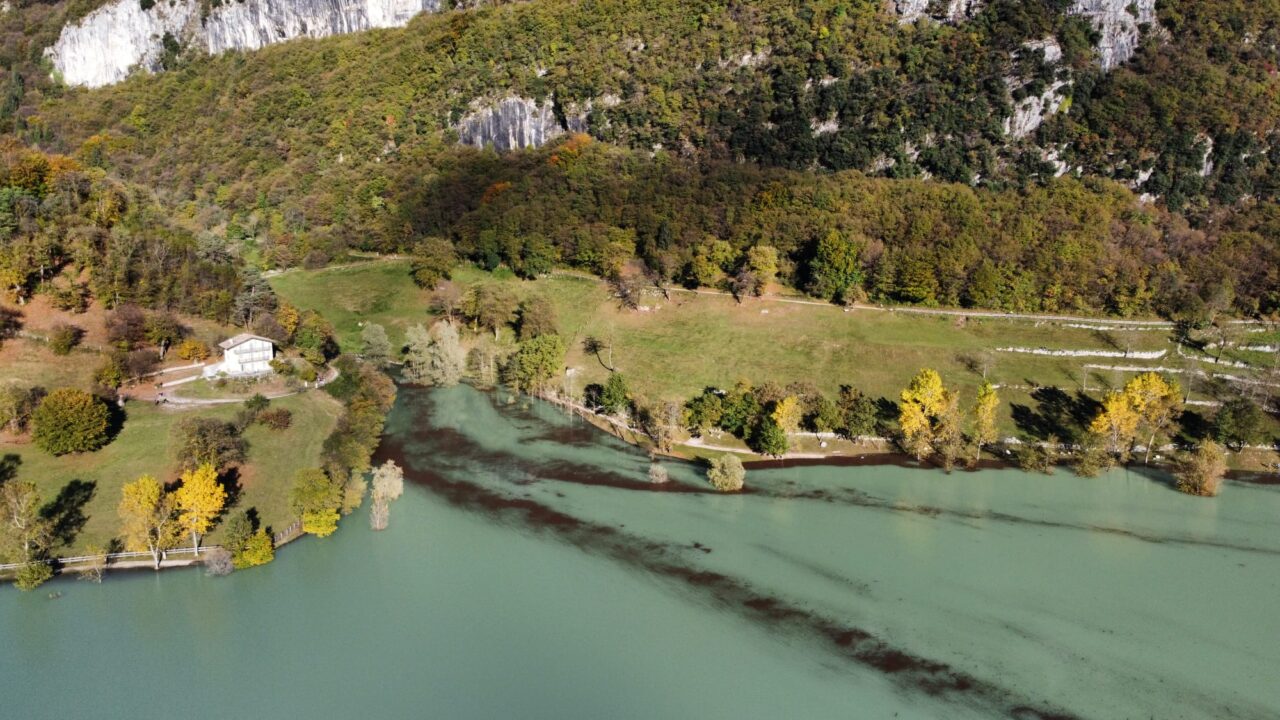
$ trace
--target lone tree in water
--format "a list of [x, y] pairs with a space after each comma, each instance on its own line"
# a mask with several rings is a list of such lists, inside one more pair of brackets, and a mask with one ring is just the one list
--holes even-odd
[[445, 387], [457, 385], [461, 379], [465, 368], [466, 356], [461, 346], [457, 329], [452, 323], [445, 321], [434, 324], [429, 331], [430, 344], [428, 351], [427, 379], [434, 385]]
[[371, 525], [374, 530], [384, 530], [388, 526], [390, 505], [392, 501], [400, 497], [403, 493], [404, 481], [403, 470], [393, 461], [389, 460], [374, 471], [372, 482], [372, 496]]
[[212, 526], [214, 521], [221, 512], [226, 502], [227, 494], [225, 489], [218, 480], [216, 468], [211, 464], [204, 464], [197, 468], [184, 472], [181, 477], [182, 485], [174, 494], [179, 516], [179, 523], [191, 534], [193, 551], [199, 556], [199, 540]]
[[1206, 440], [1194, 451], [1181, 458], [1175, 471], [1178, 490], [1189, 494], [1201, 496], [1217, 496], [1226, 470], [1226, 457], [1222, 446], [1211, 440]]
[[739, 491], [744, 487], [745, 469], [737, 456], [732, 454], [726, 454], [712, 460], [707, 474], [710, 482], [718, 490], [722, 492], [734, 492]]

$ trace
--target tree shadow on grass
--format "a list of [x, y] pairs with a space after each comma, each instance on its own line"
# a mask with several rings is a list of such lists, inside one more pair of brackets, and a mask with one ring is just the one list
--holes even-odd
[[43, 506], [40, 511], [41, 517], [49, 522], [52, 534], [56, 541], [63, 546], [71, 546], [88, 519], [84, 512], [84, 508], [93, 497], [96, 491], [96, 482], [73, 479], [63, 487], [55, 498]]
[[1071, 443], [1083, 436], [1086, 427], [1097, 412], [1100, 404], [1079, 390], [1073, 396], [1057, 387], [1039, 387], [1030, 394], [1037, 407], [1018, 404], [1011, 404], [1013, 420], [1020, 431], [1035, 439], [1045, 440], [1052, 436]]
[[14, 453], [9, 453], [0, 458], [0, 485], [16, 477], [18, 467], [21, 465], [22, 460], [20, 456]]
[[243, 494], [243, 485], [240, 480], [241, 474], [239, 468], [234, 466], [220, 474], [219, 479], [227, 495], [224, 505], [223, 515], [237, 505]]

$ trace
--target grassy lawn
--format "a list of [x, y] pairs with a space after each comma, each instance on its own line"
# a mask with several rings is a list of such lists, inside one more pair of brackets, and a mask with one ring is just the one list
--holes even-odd
[[429, 293], [417, 287], [408, 275], [408, 261], [380, 261], [313, 271], [292, 271], [270, 278], [270, 284], [281, 297], [300, 308], [318, 310], [334, 325], [339, 343], [344, 351], [359, 351], [361, 322], [373, 322], [385, 326], [394, 348], [402, 345], [406, 328], [426, 320]]
[[45, 344], [27, 339], [15, 338], [0, 343], [0, 383], [17, 383], [25, 386], [38, 385], [49, 388], [64, 387], [74, 387], [88, 390], [93, 386], [92, 375], [102, 360], [101, 354], [88, 350], [76, 349], [69, 356], [60, 357], [53, 353]]
[[[557, 274], [532, 282], [506, 277], [518, 296], [544, 295], [555, 305], [562, 334], [570, 340], [569, 366], [579, 371], [572, 382], [578, 391], [587, 383], [604, 381], [608, 372], [601, 360], [582, 352], [582, 339], [592, 335], [613, 346], [612, 364], [626, 374], [635, 393], [649, 399], [684, 399], [709, 385], [728, 386], [742, 378], [756, 383], [810, 381], [830, 394], [849, 383], [874, 396], [894, 398], [918, 369], [932, 366], [971, 397], [985, 370], [993, 382], [1010, 386], [1009, 395], [1039, 384], [1095, 390], [1124, 380], [1123, 373], [1085, 371], [1084, 364], [1109, 362], [1099, 358], [1068, 358], [998, 352], [994, 348], [1009, 347], [1115, 351], [1172, 349], [1167, 333], [1147, 331], [1101, 331], [1058, 323], [928, 316], [866, 309], [848, 311], [831, 305], [789, 303], [770, 298], [749, 299], [740, 304], [725, 296], [672, 292], [669, 298], [651, 295], [647, 311], [623, 310], [611, 299], [605, 285], [592, 278]], [[408, 278], [408, 261], [385, 261], [356, 266], [279, 275], [271, 282], [281, 296], [300, 307], [317, 310], [333, 322], [344, 348], [357, 341], [362, 320], [384, 323], [397, 343], [408, 324], [429, 320], [427, 295]], [[453, 276], [461, 287], [499, 277], [474, 268], [461, 268]], [[1006, 404], [1005, 432], [1015, 431]]]
[[[224, 406], [188, 411], [164, 410], [145, 403], [126, 405], [127, 419], [119, 435], [107, 446], [97, 452], [55, 458], [28, 444], [0, 443], [0, 456], [17, 463], [16, 478], [35, 482], [44, 501], [49, 502], [76, 481], [92, 485], [92, 493], [80, 509], [86, 520], [70, 545], [56, 549], [56, 554], [69, 555], [92, 545], [104, 546], [116, 535], [118, 523], [116, 509], [123, 484], [147, 473], [167, 482], [176, 478], [177, 468], [170, 440], [171, 427], [180, 419], [193, 414], [230, 420], [239, 406]], [[274, 401], [272, 405], [293, 411], [294, 425], [283, 432], [273, 432], [256, 425], [244, 434], [249, 444], [248, 462], [241, 472], [242, 492], [234, 511], [256, 507], [263, 522], [280, 528], [290, 521], [286, 495], [295, 470], [318, 464], [321, 445], [334, 426], [340, 410], [339, 403], [323, 393], [315, 392]]]

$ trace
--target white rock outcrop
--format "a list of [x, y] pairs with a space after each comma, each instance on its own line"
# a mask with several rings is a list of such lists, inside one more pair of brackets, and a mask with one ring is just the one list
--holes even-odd
[[481, 148], [489, 145], [500, 152], [524, 148], [538, 147], [567, 132], [586, 131], [586, 113], [570, 115], [563, 124], [557, 117], [551, 100], [540, 104], [531, 99], [514, 96], [509, 96], [487, 104], [473, 102], [473, 111], [460, 119], [454, 128], [461, 143]]
[[45, 52], [59, 76], [68, 84], [96, 87], [118, 82], [138, 68], [148, 71], [158, 70], [166, 33], [184, 47], [195, 47], [211, 54], [232, 50], [251, 50], [298, 37], [318, 38], [376, 28], [403, 26], [417, 13], [439, 11], [441, 0], [242, 0], [225, 0], [202, 19], [199, 0], [158, 0], [146, 11], [138, 0], [115, 0], [62, 29], [59, 39]]
[[945, 22], [956, 23], [972, 18], [982, 8], [983, 0], [946, 0], [935, 5], [935, 11], [930, 13], [931, 0], [892, 0], [893, 11], [897, 14], [901, 23], [910, 23], [925, 17]]
[[1128, 61], [1136, 51], [1140, 38], [1140, 25], [1153, 25], [1156, 20], [1156, 0], [1076, 0], [1067, 13], [1089, 18], [1100, 37], [1096, 48], [1102, 70], [1108, 71]]
[[1067, 100], [1062, 90], [1070, 84], [1062, 81], [1056, 81], [1041, 94], [1024, 98], [1015, 104], [1013, 114], [1004, 120], [1003, 129], [1005, 135], [1015, 139], [1025, 138], [1039, 128], [1047, 117], [1058, 112]]

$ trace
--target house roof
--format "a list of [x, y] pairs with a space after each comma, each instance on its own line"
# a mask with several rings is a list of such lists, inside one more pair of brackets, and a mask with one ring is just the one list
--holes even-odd
[[261, 340], [274, 345], [274, 341], [267, 338], [248, 333], [241, 333], [219, 343], [219, 347], [225, 350], [229, 350], [250, 340]]

